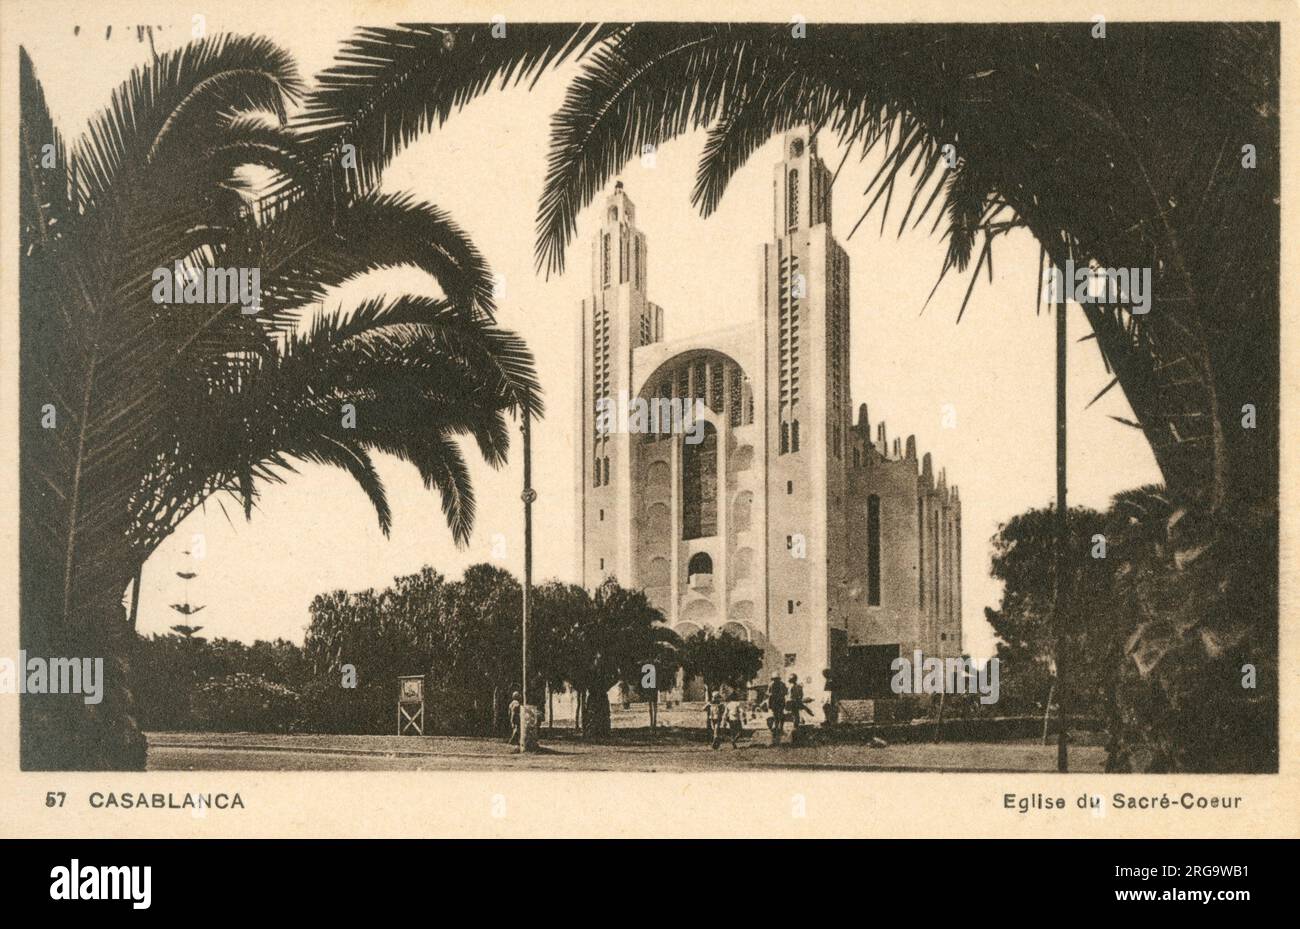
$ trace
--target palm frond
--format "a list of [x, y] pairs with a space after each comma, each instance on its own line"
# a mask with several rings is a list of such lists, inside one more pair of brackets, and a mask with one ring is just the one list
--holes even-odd
[[357, 169], [349, 187], [355, 192], [373, 190], [382, 171], [397, 153], [419, 135], [443, 123], [457, 110], [495, 84], [503, 88], [536, 77], [569, 57], [582, 54], [615, 31], [616, 27], [584, 24], [509, 24], [503, 36], [493, 36], [493, 24], [459, 24], [443, 26], [427, 24], [361, 29], [341, 47], [332, 66], [317, 76], [315, 89], [307, 96], [299, 122], [325, 159], [338, 163], [344, 144], [353, 146]]
[[238, 112], [265, 110], [284, 120], [287, 105], [301, 97], [303, 85], [290, 54], [264, 38], [217, 35], [197, 40], [162, 56], [157, 63], [135, 69], [127, 80], [113, 92], [110, 105], [92, 121], [76, 152], [86, 201], [106, 207], [105, 197], [129, 195], [132, 185], [119, 182], [119, 174], [145, 171], [174, 137], [182, 145], [202, 144], [216, 135], [216, 125]]

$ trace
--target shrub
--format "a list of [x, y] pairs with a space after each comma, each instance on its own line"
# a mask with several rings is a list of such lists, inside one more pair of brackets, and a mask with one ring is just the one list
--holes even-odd
[[299, 696], [291, 690], [257, 675], [245, 673], [236, 673], [210, 680], [196, 687], [191, 698], [191, 707], [194, 718], [202, 728], [212, 731], [287, 732], [298, 715]]
[[396, 680], [361, 684], [355, 688], [341, 687], [336, 676], [328, 676], [311, 681], [304, 688], [295, 728], [299, 731], [327, 734], [396, 734], [397, 689]]

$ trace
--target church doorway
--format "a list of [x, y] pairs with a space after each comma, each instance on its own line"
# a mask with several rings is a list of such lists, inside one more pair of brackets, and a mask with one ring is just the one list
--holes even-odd
[[850, 646], [841, 651], [839, 666], [833, 670], [836, 687], [837, 700], [855, 700], [888, 698], [894, 695], [889, 683], [894, 675], [891, 664], [900, 654], [899, 644]]

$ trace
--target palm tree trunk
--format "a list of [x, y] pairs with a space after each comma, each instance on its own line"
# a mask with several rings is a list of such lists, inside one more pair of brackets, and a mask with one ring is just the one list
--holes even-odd
[[603, 736], [609, 734], [611, 728], [610, 723], [610, 707], [607, 693], [608, 689], [598, 686], [589, 690], [584, 700], [585, 710], [583, 717], [583, 737]]
[[83, 694], [23, 694], [20, 705], [21, 732], [20, 739], [21, 766], [23, 770], [144, 770], [148, 745], [134, 718], [127, 675], [131, 639], [119, 593], [84, 605], [74, 625], [54, 624], [50, 611], [43, 611], [29, 600], [24, 610], [23, 647], [30, 657], [88, 659], [103, 672], [97, 672], [98, 694], [83, 676]]

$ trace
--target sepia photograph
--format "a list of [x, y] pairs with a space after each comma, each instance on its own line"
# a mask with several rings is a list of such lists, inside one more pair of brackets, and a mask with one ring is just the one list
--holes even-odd
[[[943, 6], [652, 9], [591, 2], [555, 7], [358, 3], [9, 3], [2, 5], [6, 328], [0, 346], [7, 434], [4, 693], [6, 783], [127, 835], [148, 816], [230, 823], [292, 814], [255, 785], [364, 806], [394, 802], [415, 771], [497, 797], [496, 777], [572, 785], [758, 791], [769, 777], [846, 777], [838, 804], [882, 790], [914, 806], [947, 794], [1008, 831], [1069, 806], [1056, 832], [1111, 827], [1161, 834], [1138, 816], [1161, 803], [1197, 834], [1234, 834], [1245, 816], [1294, 836], [1297, 801], [1284, 759], [1284, 611], [1283, 236], [1284, 30], [1294, 45], [1293, 4], [1125, 8], [997, 3], [984, 12]], [[612, 812], [595, 803], [581, 831], [606, 831]]]

